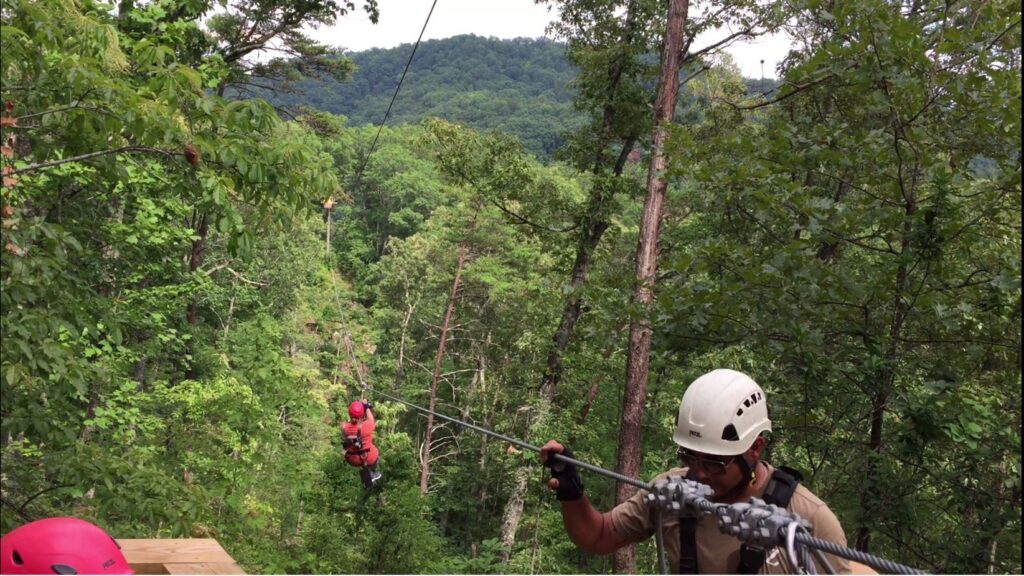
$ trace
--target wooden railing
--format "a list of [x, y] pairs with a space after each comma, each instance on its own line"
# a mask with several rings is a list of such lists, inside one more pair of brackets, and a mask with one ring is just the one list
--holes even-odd
[[197, 539], [121, 539], [117, 540], [127, 561], [137, 574], [245, 574], [232, 557], [213, 539]]

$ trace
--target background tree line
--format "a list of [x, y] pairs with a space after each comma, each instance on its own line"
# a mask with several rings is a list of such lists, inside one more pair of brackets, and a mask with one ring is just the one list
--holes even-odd
[[[497, 130], [518, 137], [525, 150], [544, 160], [550, 160], [565, 142], [564, 136], [581, 125], [584, 117], [572, 104], [577, 69], [567, 57], [564, 42], [541, 38], [504, 40], [468, 34], [445, 39], [424, 41], [418, 48], [405, 83], [396, 99], [388, 125], [417, 124], [425, 117], [437, 117], [460, 123], [481, 131]], [[354, 68], [349, 78], [329, 77], [309, 78], [254, 92], [277, 106], [293, 112], [305, 106], [347, 117], [351, 126], [379, 125], [390, 102], [396, 85], [408, 60], [413, 45], [405, 44], [395, 48], [348, 52], [344, 54]], [[773, 78], [745, 80], [752, 92], [769, 92], [777, 86]], [[648, 63], [657, 63], [655, 55], [648, 55]]]

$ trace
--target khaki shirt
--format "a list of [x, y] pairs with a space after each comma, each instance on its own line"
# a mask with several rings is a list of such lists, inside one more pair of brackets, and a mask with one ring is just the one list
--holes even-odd
[[[698, 571], [703, 574], [731, 574], [737, 572], [739, 564], [739, 552], [742, 542], [732, 536], [719, 532], [717, 518], [712, 515], [703, 515], [697, 520], [696, 533]], [[787, 509], [812, 523], [811, 536], [846, 546], [845, 534], [837, 518], [824, 502], [800, 483], [795, 491]], [[617, 533], [630, 542], [639, 542], [655, 534], [654, 513], [642, 500], [648, 492], [641, 490], [628, 500], [617, 506], [610, 512], [612, 524]], [[680, 538], [678, 518], [664, 513], [663, 518], [663, 532], [666, 556], [671, 573], [679, 573]], [[767, 551], [766, 562], [760, 573], [767, 574], [793, 574], [797, 571], [789, 564], [785, 547], [775, 547]], [[850, 574], [851, 568], [848, 560], [831, 555], [825, 555], [837, 574]], [[655, 480], [665, 478], [671, 475], [686, 476], [687, 468], [676, 468], [657, 476]], [[818, 573], [825, 573], [824, 569], [816, 564]], [[775, 470], [769, 465], [769, 473]]]

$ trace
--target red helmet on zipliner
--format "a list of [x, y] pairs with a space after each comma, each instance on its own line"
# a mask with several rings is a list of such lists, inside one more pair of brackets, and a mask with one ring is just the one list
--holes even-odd
[[133, 574], [116, 541], [102, 529], [87, 521], [70, 517], [59, 517], [39, 520], [20, 526], [0, 538], [0, 573], [7, 574]]
[[352, 419], [357, 420], [361, 418], [365, 415], [365, 409], [364, 404], [360, 401], [353, 401], [349, 406], [348, 411], [349, 415]]

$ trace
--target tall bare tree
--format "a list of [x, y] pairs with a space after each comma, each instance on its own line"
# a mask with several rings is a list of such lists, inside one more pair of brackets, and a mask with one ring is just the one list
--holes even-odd
[[[650, 164], [647, 181], [647, 194], [641, 219], [636, 256], [636, 284], [632, 300], [639, 315], [631, 321], [616, 471], [627, 476], [634, 477], [638, 475], [641, 458], [641, 427], [649, 368], [652, 333], [648, 315], [653, 298], [653, 286], [657, 269], [657, 255], [659, 232], [667, 186], [665, 177], [666, 161], [664, 150], [669, 126], [673, 122], [679, 86], [679, 76], [684, 40], [684, 33], [689, 4], [688, 0], [671, 0], [661, 57], [661, 71], [655, 109], [655, 123]], [[616, 551], [614, 565], [615, 573], [635, 573], [635, 551], [632, 545]], [[616, 492], [616, 504], [625, 501], [636, 492], [636, 487], [619, 482]]]
[[460, 284], [462, 272], [467, 258], [467, 250], [464, 245], [459, 248], [457, 266], [441, 329], [430, 392], [428, 417], [422, 453], [422, 463], [420, 483], [420, 492], [424, 495], [428, 492], [430, 469], [430, 449], [434, 420], [433, 414], [436, 404], [437, 386], [440, 378], [441, 370], [451, 318], [453, 314]]

